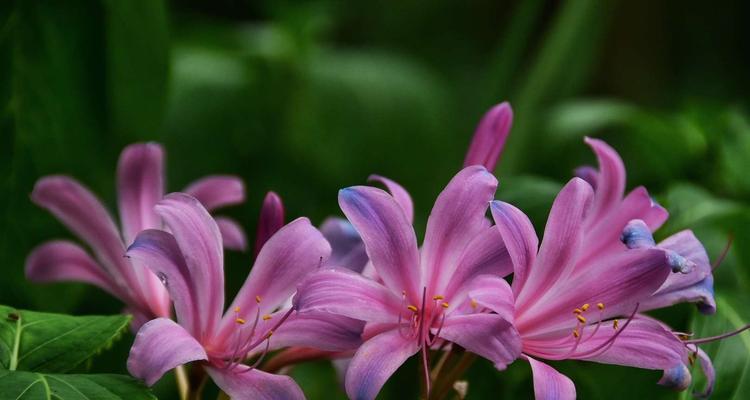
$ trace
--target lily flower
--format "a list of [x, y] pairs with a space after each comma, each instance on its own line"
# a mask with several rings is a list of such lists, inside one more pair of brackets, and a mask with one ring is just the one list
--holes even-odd
[[[682, 390], [690, 384], [690, 373], [685, 365], [692, 362], [698, 349], [692, 348], [660, 322], [638, 313], [674, 272], [675, 264], [670, 250], [654, 246], [633, 246], [629, 249], [622, 245], [619, 251], [602, 252], [600, 256], [592, 257], [591, 247], [601, 244], [588, 231], [591, 223], [586, 220], [597, 213], [597, 199], [590, 185], [580, 178], [573, 178], [559, 193], [552, 206], [541, 245], [529, 220], [521, 211], [508, 203], [492, 201], [491, 212], [513, 265], [514, 273], [512, 287], [515, 303], [514, 324], [522, 339], [523, 357], [531, 364], [536, 399], [575, 399], [575, 387], [572, 381], [540, 360], [576, 359], [665, 371], [661, 384]], [[703, 352], [699, 352], [702, 364], [710, 362]], [[497, 298], [503, 299], [507, 296], [502, 292]]]
[[[422, 249], [418, 248], [414, 230], [399, 198], [377, 188], [360, 186], [343, 189], [339, 192], [339, 203], [344, 213], [362, 237], [369, 258], [380, 279], [376, 281], [345, 268], [325, 268], [311, 275], [299, 287], [294, 301], [301, 314], [313, 311], [327, 312], [368, 322], [363, 345], [357, 351], [350, 362], [345, 379], [346, 393], [353, 399], [373, 399], [388, 379], [406, 360], [420, 351], [425, 374], [429, 373], [428, 351], [432, 345], [440, 341], [456, 344], [493, 362], [498, 369], [503, 369], [520, 354], [521, 346], [518, 334], [513, 326], [513, 300], [510, 287], [500, 276], [510, 273], [510, 264], [498, 233], [484, 216], [495, 192], [498, 180], [483, 167], [474, 165], [463, 169], [450, 182], [437, 199], [430, 215]], [[490, 298], [486, 293], [501, 294]]]
[[[357, 329], [350, 329], [349, 319], [325, 314], [297, 314], [286, 305], [300, 280], [326, 260], [331, 247], [306, 218], [298, 218], [276, 232], [261, 248], [250, 273], [228, 310], [224, 312], [224, 280], [221, 236], [218, 225], [198, 200], [186, 194], [174, 193], [167, 196], [155, 206], [155, 211], [170, 231], [146, 230], [140, 233], [127, 251], [128, 257], [138, 260], [160, 278], [173, 299], [177, 322], [166, 318], [157, 318], [143, 325], [136, 336], [127, 364], [130, 374], [152, 385], [166, 372], [188, 362], [199, 361], [200, 365], [221, 389], [234, 399], [303, 399], [302, 391], [290, 377], [272, 374], [256, 369], [268, 351], [288, 346], [304, 346], [333, 351], [353, 349], [360, 343], [361, 322]], [[243, 361], [257, 357], [254, 365], [245, 365]]]
[[[76, 243], [66, 240], [55, 240], [37, 246], [27, 257], [25, 268], [27, 279], [36, 282], [78, 281], [93, 284], [126, 303], [126, 312], [134, 315], [133, 330], [154, 317], [168, 317], [170, 313], [169, 295], [157, 277], [145, 268], [135, 266], [133, 261], [123, 257], [125, 250], [139, 232], [145, 229], [161, 228], [162, 223], [152, 208], [162, 198], [165, 189], [164, 150], [156, 143], [132, 144], [124, 149], [119, 159], [117, 171], [117, 187], [121, 230], [97, 197], [75, 179], [65, 176], [46, 176], [37, 182], [31, 195], [33, 202], [49, 211], [89, 247], [93, 255]], [[185, 190], [197, 198], [210, 210], [243, 202], [245, 195], [242, 180], [231, 176], [208, 176], [189, 185]], [[217, 219], [226, 248], [244, 249], [246, 240], [242, 230], [233, 219], [221, 217]]]

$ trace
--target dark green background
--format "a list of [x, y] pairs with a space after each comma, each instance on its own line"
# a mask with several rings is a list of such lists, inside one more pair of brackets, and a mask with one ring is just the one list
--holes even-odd
[[[745, 2], [723, 2], [715, 7], [700, 1], [603, 1], [599, 0], [502, 2], [320, 1], [306, 2], [106, 0], [86, 1], [7, 0], [0, 3], [0, 295], [0, 303], [28, 309], [82, 314], [119, 312], [121, 305], [96, 289], [75, 284], [33, 285], [23, 279], [24, 258], [36, 243], [70, 234], [48, 214], [30, 203], [28, 196], [36, 179], [50, 173], [72, 174], [90, 187], [111, 207], [115, 204], [114, 168], [121, 148], [134, 141], [157, 140], [167, 147], [170, 191], [208, 172], [241, 174], [248, 186], [248, 203], [229, 210], [252, 234], [263, 194], [272, 188], [284, 197], [289, 217], [308, 216], [316, 223], [337, 211], [336, 190], [362, 181], [373, 172], [401, 181], [415, 198], [417, 232], [423, 230], [433, 199], [460, 165], [478, 117], [494, 102], [511, 100], [517, 117], [497, 174], [502, 184], [498, 196], [524, 208], [540, 228], [554, 193], [578, 165], [595, 161], [581, 139], [585, 134], [605, 138], [621, 152], [628, 168], [628, 187], [644, 184], [673, 215], [658, 237], [692, 226], [715, 259], [731, 234], [736, 242], [717, 275], [720, 314], [706, 319], [685, 305], [656, 313], [677, 329], [714, 334], [750, 320], [745, 294], [750, 283], [750, 120], [747, 113], [750, 78], [749, 4]], [[676, 398], [676, 394], [655, 385], [660, 372], [569, 362], [553, 364], [575, 380], [580, 398]], [[749, 333], [706, 348], [715, 356], [719, 371], [716, 399], [750, 397]], [[469, 398], [528, 398], [533, 395], [529, 367], [520, 361], [501, 374], [482, 361], [469, 370]], [[293, 372], [311, 399], [343, 398], [330, 367], [321, 363], [301, 366]], [[410, 398], [418, 389], [417, 367], [410, 362], [385, 387], [382, 398]], [[123, 372], [130, 336], [92, 362], [92, 372]], [[250, 267], [249, 254], [230, 254], [226, 264], [229, 292], [236, 291]], [[155, 389], [162, 398], [175, 398], [170, 376]]]

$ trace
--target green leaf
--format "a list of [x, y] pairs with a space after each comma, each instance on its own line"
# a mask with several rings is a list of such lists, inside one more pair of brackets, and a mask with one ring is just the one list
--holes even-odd
[[[750, 352], [750, 332], [746, 331], [734, 337], [701, 345], [702, 349], [711, 357], [716, 373], [716, 383], [712, 398], [721, 399], [745, 399], [750, 398]], [[750, 321], [750, 313], [746, 305], [750, 301], [747, 297], [736, 294], [721, 294], [716, 297], [717, 309], [716, 315], [710, 316], [697, 315], [693, 320], [692, 329], [696, 338], [708, 337], [717, 335], [738, 329]], [[697, 363], [693, 368], [693, 391], [703, 391], [706, 381]], [[690, 392], [686, 392], [681, 398], [688, 399]]]
[[74, 316], [18, 310], [5, 306], [0, 306], [0, 367], [7, 369], [51, 373], [60, 373], [70, 371], [97, 353], [106, 348], [124, 332], [130, 321], [131, 317], [125, 315], [105, 316]]
[[670, 212], [670, 218], [665, 232], [674, 232], [702, 224], [736, 216], [743, 212], [743, 207], [736, 202], [716, 197], [701, 187], [686, 183], [682, 183], [672, 186], [667, 192], [663, 204]]
[[94, 400], [125, 399], [129, 400], [156, 399], [144, 385], [134, 379], [123, 375], [104, 374], [76, 375], [45, 374], [32, 372], [18, 371], [0, 371], [0, 394], [5, 398], [20, 400], [27, 399]]

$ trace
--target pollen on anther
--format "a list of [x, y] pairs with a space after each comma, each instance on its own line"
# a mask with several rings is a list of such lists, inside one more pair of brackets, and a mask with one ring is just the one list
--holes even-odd
[[579, 338], [580, 335], [578, 330], [577, 329], [573, 331], [573, 335], [575, 338]]
[[269, 330], [266, 336], [266, 338], [270, 338], [274, 333], [274, 331], [273, 330]]
[[577, 314], [577, 317], [578, 321], [582, 323], [586, 323], [586, 318], [579, 314], [578, 316]]
[[434, 297], [433, 295], [433, 300], [443, 300], [444, 298], [444, 296], [442, 295], [435, 295]]
[[477, 301], [475, 299], [471, 299], [470, 304], [472, 308], [472, 309], [476, 309], [478, 305]]
[[418, 310], [419, 309], [415, 306], [413, 305], [409, 305], [408, 304], [407, 309], [411, 310], [411, 311], [416, 313]]
[[234, 312], [237, 313], [239, 313], [241, 309], [240, 308], [239, 306], [238, 306], [234, 308]]
[[584, 311], [579, 308], [577, 308], [573, 310], [573, 313], [576, 314], [580, 314]]
[[448, 307], [449, 309], [449, 303], [445, 302], [444, 301], [441, 305], [442, 307], [447, 309]]
[[582, 311], [584, 311], [584, 312], [588, 310], [590, 306], [591, 305], [587, 303], [585, 304], [581, 307]]
[[617, 330], [619, 325], [619, 322], [616, 318], [613, 322], [613, 329], [616, 330]]
[[273, 318], [272, 317], [272, 316], [267, 314], [265, 315], [263, 315], [262, 319], [265, 321], [267, 321]]
[[604, 303], [597, 303], [597, 308], [600, 310], [604, 310], [605, 306]]
[[242, 325], [246, 323], [247, 322], [243, 319], [241, 318], [237, 318], [236, 317], [235, 322], [238, 324]]
[[260, 303], [262, 299], [261, 296], [257, 295], [255, 297], [256, 303]]

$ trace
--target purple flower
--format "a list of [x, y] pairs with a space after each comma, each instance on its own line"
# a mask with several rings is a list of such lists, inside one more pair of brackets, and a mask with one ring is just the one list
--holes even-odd
[[485, 217], [486, 210], [495, 193], [497, 181], [483, 166], [470, 166], [458, 172], [437, 199], [429, 219], [424, 243], [420, 251], [403, 196], [393, 196], [382, 190], [363, 186], [346, 188], [339, 192], [339, 203], [344, 213], [362, 237], [368, 256], [382, 283], [344, 268], [328, 268], [313, 274], [299, 287], [295, 301], [301, 312], [320, 311], [367, 321], [366, 340], [351, 360], [346, 377], [346, 391], [351, 399], [373, 399], [386, 381], [405, 360], [422, 350], [422, 362], [426, 365], [429, 347], [439, 341], [455, 343], [492, 361], [500, 370], [520, 355], [520, 340], [513, 326], [513, 300], [509, 285], [500, 277], [510, 273], [510, 266], [498, 232]]
[[[96, 285], [127, 304], [126, 312], [134, 314], [134, 329], [154, 317], [167, 317], [171, 314], [168, 294], [156, 276], [146, 269], [134, 266], [134, 262], [123, 257], [126, 248], [141, 230], [161, 227], [161, 221], [152, 209], [164, 194], [164, 151], [160, 145], [153, 143], [129, 145], [122, 153], [117, 168], [118, 196], [121, 230], [117, 226], [113, 218], [98, 199], [86, 188], [74, 179], [64, 176], [47, 176], [37, 182], [31, 196], [33, 202], [51, 212], [91, 249], [93, 257], [79, 245], [66, 240], [57, 240], [45, 243], [34, 249], [27, 258], [25, 267], [27, 279], [37, 282], [76, 281]], [[239, 178], [228, 176], [208, 176], [188, 186], [185, 191], [196, 197], [210, 210], [244, 201], [244, 186]], [[245, 236], [238, 224], [230, 218], [217, 218], [226, 248], [245, 249]]]
[[[151, 386], [166, 372], [180, 365], [193, 361], [199, 361], [218, 386], [234, 399], [288, 399], [303, 398], [302, 392], [291, 378], [263, 372], [255, 368], [269, 350], [290, 346], [305, 346], [330, 351], [341, 351], [355, 348], [360, 342], [361, 322], [353, 330], [349, 319], [325, 314], [296, 314], [287, 305], [299, 281], [329, 257], [330, 247], [321, 234], [304, 218], [296, 219], [271, 236], [260, 250], [250, 274], [226, 313], [224, 313], [224, 281], [221, 237], [218, 226], [198, 200], [186, 194], [176, 193], [167, 196], [155, 206], [156, 214], [162, 218], [171, 233], [159, 230], [147, 230], [140, 233], [127, 251], [128, 256], [140, 261], [162, 280], [174, 302], [177, 322], [164, 318], [157, 318], [143, 325], [137, 335], [128, 360], [128, 371]], [[242, 362], [257, 356], [258, 360], [250, 367]]]

